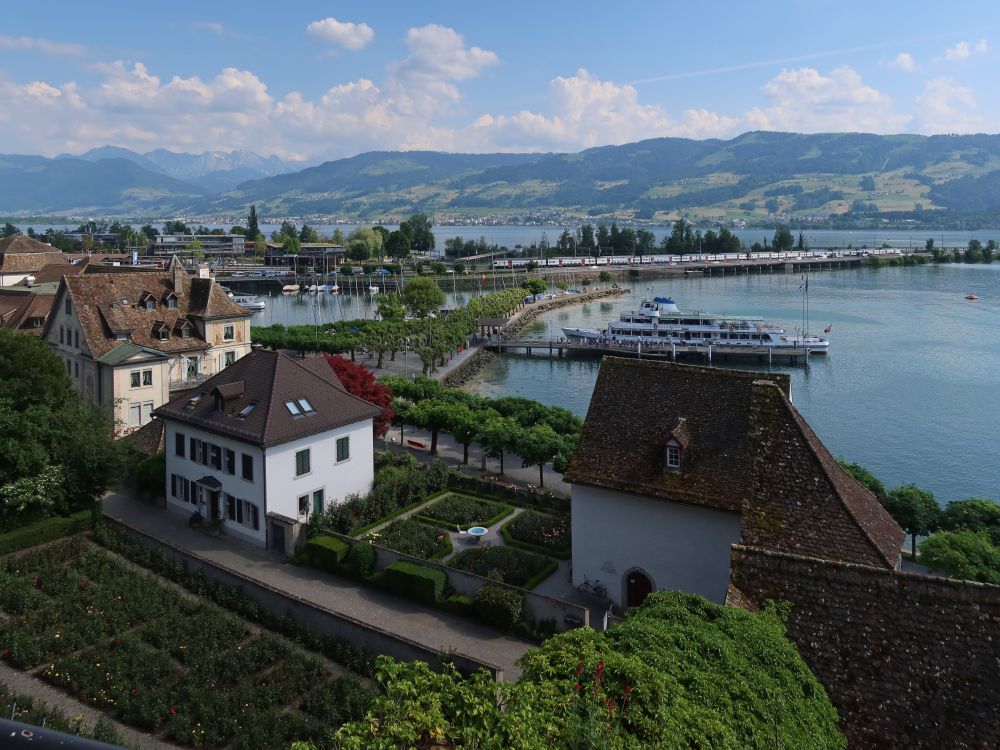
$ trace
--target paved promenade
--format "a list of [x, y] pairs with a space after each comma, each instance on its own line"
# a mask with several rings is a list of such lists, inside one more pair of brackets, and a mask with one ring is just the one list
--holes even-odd
[[532, 646], [527, 642], [504, 635], [473, 620], [432, 609], [406, 599], [313, 569], [287, 564], [275, 555], [224, 536], [214, 537], [187, 528], [187, 518], [181, 514], [142, 503], [123, 493], [111, 493], [104, 498], [103, 509], [106, 516], [158, 538], [203, 559], [236, 570], [245, 575], [331, 610], [408, 638], [436, 651], [457, 653], [493, 664], [503, 669], [505, 680], [517, 680], [521, 672], [514, 662]]

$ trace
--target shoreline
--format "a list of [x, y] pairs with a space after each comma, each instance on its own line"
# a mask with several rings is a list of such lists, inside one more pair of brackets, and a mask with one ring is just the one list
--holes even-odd
[[[604, 289], [579, 294], [569, 295], [534, 303], [524, 307], [513, 315], [499, 332], [506, 338], [514, 337], [541, 314], [557, 309], [598, 300], [613, 296], [631, 293], [631, 289], [615, 285]], [[459, 388], [463, 387], [497, 356], [480, 345], [474, 347], [475, 353], [456, 366], [431, 376], [446, 386]]]

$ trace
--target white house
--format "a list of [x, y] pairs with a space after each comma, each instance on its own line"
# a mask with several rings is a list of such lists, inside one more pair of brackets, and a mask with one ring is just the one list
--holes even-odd
[[266, 548], [292, 553], [310, 516], [354, 493], [368, 493], [374, 479], [373, 420], [381, 409], [347, 392], [322, 356], [299, 361], [274, 352], [259, 350], [247, 355], [197, 387], [154, 411], [165, 425], [167, 507], [191, 515], [197, 510], [206, 521], [221, 520], [227, 533]]
[[678, 590], [699, 594], [720, 603], [733, 593], [730, 584], [731, 545], [740, 543], [777, 551], [892, 569], [899, 565], [903, 533], [873, 495], [845, 472], [790, 402], [790, 378], [785, 374], [747, 372], [606, 357], [603, 361], [580, 440], [565, 477], [571, 484], [573, 572], [575, 585], [588, 578], [601, 580], [616, 606], [638, 606], [652, 590]]

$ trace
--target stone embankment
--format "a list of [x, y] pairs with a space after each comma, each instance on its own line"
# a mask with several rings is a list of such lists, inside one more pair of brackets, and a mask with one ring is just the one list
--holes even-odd
[[[604, 298], [630, 293], [631, 289], [615, 286], [580, 294], [566, 295], [533, 303], [516, 313], [501, 330], [502, 337], [506, 339], [516, 338], [524, 328], [534, 321], [539, 315], [562, 307], [594, 301]], [[476, 354], [446, 375], [442, 380], [443, 384], [452, 387], [461, 387], [471, 380], [484, 366], [494, 359], [496, 355], [481, 348]]]

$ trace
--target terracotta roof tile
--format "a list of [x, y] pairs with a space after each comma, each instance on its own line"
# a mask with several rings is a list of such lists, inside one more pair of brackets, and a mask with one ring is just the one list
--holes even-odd
[[[45, 323], [51, 310], [55, 295], [51, 293], [36, 292], [27, 289], [0, 289], [0, 326], [8, 329], [39, 336], [43, 333]], [[33, 325], [34, 319], [41, 319], [43, 325], [39, 326]]]
[[[258, 445], [268, 446], [279, 444], [379, 416], [382, 412], [379, 408], [338, 388], [327, 378], [318, 373], [315, 367], [276, 352], [257, 350], [239, 360], [195, 389], [157, 409], [155, 414]], [[224, 399], [222, 410], [212, 394], [241, 381], [245, 384], [241, 396]], [[285, 404], [290, 401], [297, 402], [304, 398], [314, 411], [304, 414], [301, 406], [297, 404], [298, 414], [294, 414]]]
[[151, 456], [164, 449], [164, 423], [159, 419], [152, 419], [151, 421], [121, 439], [127, 444], [138, 454], [144, 456]]
[[16, 253], [20, 254], [33, 253], [45, 253], [56, 252], [61, 255], [62, 253], [51, 245], [42, 242], [26, 235], [18, 234], [0, 240], [0, 254], [5, 253]]

